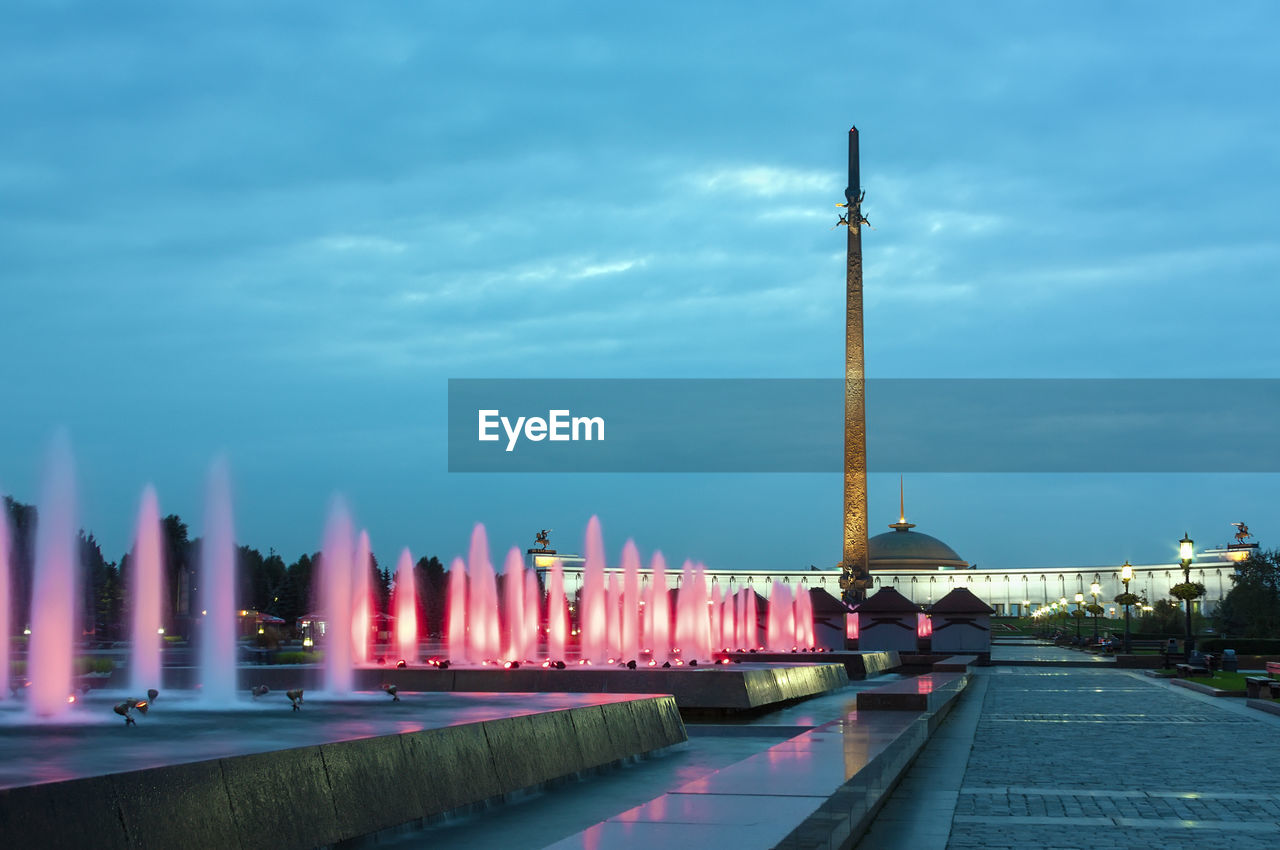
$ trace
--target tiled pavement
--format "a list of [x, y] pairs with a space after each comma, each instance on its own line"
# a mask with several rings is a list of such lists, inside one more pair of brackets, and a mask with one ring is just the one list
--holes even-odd
[[1280, 718], [1247, 709], [1238, 700], [1212, 699], [1134, 673], [1115, 669], [996, 667], [987, 669], [920, 756], [860, 846], [864, 848], [1043, 848], [1259, 848], [1275, 846], [1280, 836]]

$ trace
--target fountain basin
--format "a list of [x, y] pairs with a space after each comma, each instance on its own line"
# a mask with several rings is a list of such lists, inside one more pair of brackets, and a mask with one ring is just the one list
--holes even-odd
[[415, 694], [396, 704], [379, 692], [333, 702], [307, 698], [301, 711], [292, 712], [282, 694], [222, 711], [205, 711], [164, 696], [131, 728], [111, 715], [109, 700], [90, 697], [65, 724], [0, 724], [0, 832], [12, 846], [67, 847], [225, 847], [289, 848], [327, 845], [454, 810], [683, 742], [687, 736], [671, 696], [531, 694]]
[[[671, 694], [680, 710], [744, 711], [813, 696], [846, 686], [850, 680], [844, 663], [750, 663], [631, 669], [600, 666], [573, 666], [560, 670], [531, 665], [509, 670], [497, 667], [390, 667], [358, 668], [353, 672], [357, 690], [380, 691], [383, 685], [395, 685], [402, 694], [412, 692], [437, 693], [446, 692], [540, 694]], [[242, 694], [259, 685], [267, 685], [273, 693], [300, 687], [311, 691], [321, 689], [325, 672], [316, 665], [241, 667], [237, 671]], [[190, 688], [196, 675], [192, 668], [165, 668], [165, 688]], [[121, 672], [118, 683], [114, 675], [110, 687], [122, 687], [126, 676]]]

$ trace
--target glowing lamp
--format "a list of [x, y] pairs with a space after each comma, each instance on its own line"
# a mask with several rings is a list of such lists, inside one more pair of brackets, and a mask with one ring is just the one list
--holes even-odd
[[1084, 594], [1079, 592], [1075, 594], [1075, 603], [1078, 605], [1082, 604], [1084, 600]]
[[1133, 579], [1133, 566], [1126, 560], [1121, 569], [1120, 576], [1121, 574], [1121, 581], [1127, 585]]
[[1184, 536], [1179, 542], [1179, 557], [1184, 562], [1193, 560], [1194, 547], [1194, 543], [1184, 532]]
[[1091, 584], [1090, 589], [1090, 594], [1095, 597], [1100, 594], [1101, 587], [1099, 583], [1095, 581]]

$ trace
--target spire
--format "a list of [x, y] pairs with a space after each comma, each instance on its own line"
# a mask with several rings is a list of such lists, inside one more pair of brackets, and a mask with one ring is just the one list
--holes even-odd
[[903, 532], [915, 527], [915, 524], [909, 523], [905, 520], [905, 503], [903, 478], [900, 474], [900, 518], [898, 522], [888, 526], [896, 531]]

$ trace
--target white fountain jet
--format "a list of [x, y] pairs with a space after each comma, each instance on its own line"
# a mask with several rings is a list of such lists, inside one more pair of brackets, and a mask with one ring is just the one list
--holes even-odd
[[199, 676], [204, 702], [215, 705], [229, 705], [235, 701], [237, 670], [236, 608], [235, 603], [236, 572], [235, 563], [236, 555], [229, 468], [225, 458], [218, 458], [211, 464], [207, 487], [204, 532], [200, 550], [199, 586], [202, 612], [199, 661]]
[[149, 689], [163, 687], [161, 678], [162, 616], [164, 593], [163, 539], [157, 495], [154, 487], [148, 484], [142, 493], [130, 565], [127, 592], [132, 605], [129, 674], [130, 687], [134, 693], [144, 693]]
[[352, 691], [354, 682], [352, 661], [352, 565], [354, 552], [350, 514], [344, 501], [336, 495], [332, 501], [325, 531], [320, 573], [321, 611], [325, 622], [324, 663], [325, 681], [323, 689], [332, 696], [346, 696]]
[[409, 664], [416, 664], [419, 660], [419, 640], [418, 603], [413, 560], [410, 551], [407, 547], [402, 550], [397, 566], [395, 582], [395, 624], [396, 644], [400, 659]]
[[468, 633], [469, 655], [472, 661], [497, 661], [501, 655], [500, 633], [495, 572], [490, 558], [486, 531], [482, 524], [477, 524], [473, 530], [468, 562], [470, 586]]
[[641, 599], [639, 574], [641, 561], [638, 549], [633, 540], [628, 540], [623, 548], [621, 562], [623, 576], [622, 599], [621, 640], [620, 658], [625, 661], [638, 660], [640, 652], [640, 627]]
[[367, 530], [362, 530], [359, 535], [354, 555], [352, 583], [353, 587], [352, 641], [353, 663], [357, 665], [367, 664], [370, 659], [370, 643], [373, 615], [372, 582], [372, 557], [370, 540]]
[[594, 663], [603, 663], [608, 657], [608, 627], [606, 607], [605, 558], [601, 527], [598, 517], [592, 515], [587, 527], [584, 550], [585, 556], [578, 616], [581, 658]]

